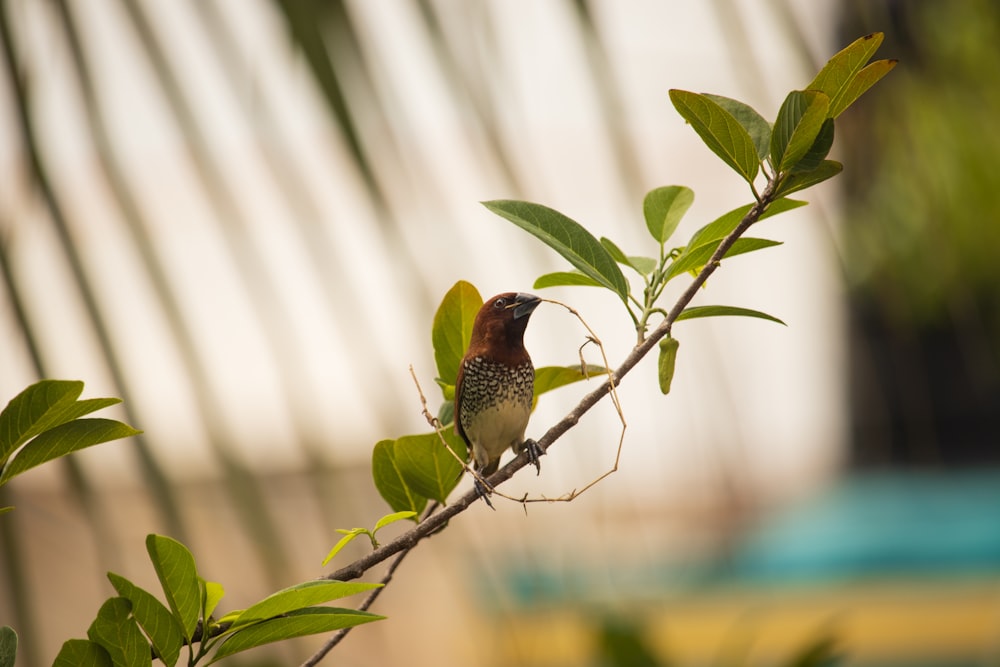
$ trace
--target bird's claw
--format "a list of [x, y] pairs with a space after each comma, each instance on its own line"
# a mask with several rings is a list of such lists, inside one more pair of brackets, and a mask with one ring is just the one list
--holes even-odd
[[536, 441], [532, 439], [529, 439], [524, 442], [524, 448], [526, 452], [530, 463], [536, 467], [536, 476], [540, 474], [540, 457], [546, 453]]
[[491, 509], [496, 510], [489, 497], [493, 490], [486, 482], [477, 476], [474, 480], [474, 489], [476, 493], [486, 504]]

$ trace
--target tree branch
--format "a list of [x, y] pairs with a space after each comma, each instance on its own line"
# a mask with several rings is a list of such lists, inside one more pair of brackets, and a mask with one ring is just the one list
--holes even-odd
[[[642, 342], [635, 346], [609, 378], [587, 395], [564, 417], [549, 429], [536, 443], [545, 451], [570, 429], [611, 390], [612, 382], [616, 387], [621, 381], [671, 329], [677, 318], [690, 303], [733, 245], [761, 216], [774, 199], [777, 183], [771, 179], [752, 207], [732, 232], [723, 239], [708, 262], [678, 299], [663, 321]], [[381, 581], [387, 585], [403, 558], [421, 541], [437, 532], [453, 517], [463, 512], [480, 497], [475, 490], [470, 490], [452, 503], [440, 509], [435, 505], [429, 507], [424, 517], [414, 528], [356, 561], [324, 577], [325, 579], [346, 581], [360, 577], [372, 567], [398, 554]], [[495, 487], [509, 479], [529, 462], [528, 453], [522, 453], [486, 480], [490, 486]], [[302, 667], [313, 667], [350, 632], [351, 628], [346, 628], [334, 634]], [[367, 609], [385, 587], [373, 590], [362, 604], [361, 609]]]
[[[723, 239], [709, 261], [679, 298], [664, 320], [640, 344], [636, 345], [611, 376], [616, 386], [660, 340], [669, 333], [675, 320], [690, 303], [708, 278], [719, 266], [722, 259], [735, 242], [757, 221], [774, 199], [776, 183], [771, 179], [758, 200], [733, 231]], [[398, 553], [409, 551], [421, 541], [443, 527], [450, 519], [466, 510], [479, 497], [475, 490], [470, 490], [450, 504], [431, 514], [409, 531], [350, 564], [322, 578], [345, 581], [358, 578], [371, 568]], [[609, 392], [612, 380], [608, 379], [587, 395], [564, 417], [547, 431], [537, 442], [545, 451], [564, 434], [578, 423], [581, 418]], [[493, 488], [506, 481], [529, 462], [527, 454], [522, 453], [489, 478], [487, 481]]]
[[[391, 580], [396, 570], [411, 549], [406, 549], [397, 555], [380, 581], [384, 586], [373, 589], [358, 607], [358, 611], [367, 611]], [[314, 667], [338, 644], [344, 639], [354, 626], [341, 629], [334, 633], [321, 648], [302, 664], [301, 667]]]

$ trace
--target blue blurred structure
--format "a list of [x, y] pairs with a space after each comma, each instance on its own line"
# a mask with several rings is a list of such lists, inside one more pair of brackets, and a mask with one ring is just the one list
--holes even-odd
[[846, 478], [810, 501], [771, 518], [748, 538], [734, 558], [732, 574], [740, 580], [775, 582], [835, 581], [849, 578], [942, 575], [956, 576], [1000, 574], [1000, 472], [992, 470], [963, 472], [869, 473]]
[[[661, 664], [720, 666], [834, 664], [850, 667], [970, 667], [995, 665], [1000, 654], [1000, 521], [1000, 469], [973, 471], [885, 471], [850, 474], [794, 506], [760, 515], [729, 548], [710, 549], [683, 561], [656, 559], [607, 565], [613, 558], [578, 553], [566, 562], [528, 561], [504, 570], [491, 587], [480, 589], [484, 609], [515, 620], [507, 625], [523, 644], [517, 665], [576, 665], [582, 654], [551, 647], [590, 643], [607, 633], [606, 619], [628, 618], [630, 639], [656, 654]], [[827, 651], [817, 662], [808, 662], [809, 651]], [[603, 547], [615, 553], [620, 544]], [[836, 653], [842, 661], [829, 662]]]

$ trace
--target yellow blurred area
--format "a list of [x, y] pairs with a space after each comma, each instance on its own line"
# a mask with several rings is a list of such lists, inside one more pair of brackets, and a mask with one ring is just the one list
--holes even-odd
[[[930, 665], [991, 664], [1000, 649], [1000, 579], [973, 577], [961, 582], [914, 580], [861, 582], [832, 586], [758, 590], [738, 589], [715, 590], [617, 609], [633, 622], [664, 665], [778, 664], [794, 656], [811, 643], [825, 638], [831, 640], [844, 665]], [[492, 665], [554, 666], [592, 664], [597, 633], [602, 617], [598, 610], [567, 610], [518, 613], [503, 621], [500, 632], [490, 631], [488, 623], [481, 626], [482, 633], [493, 635], [486, 651]]]

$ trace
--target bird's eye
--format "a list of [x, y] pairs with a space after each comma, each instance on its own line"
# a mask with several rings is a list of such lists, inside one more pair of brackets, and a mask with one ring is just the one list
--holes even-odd
[[506, 301], [503, 297], [495, 299], [494, 304], [493, 304], [495, 308], [500, 309], [504, 308], [506, 305]]

